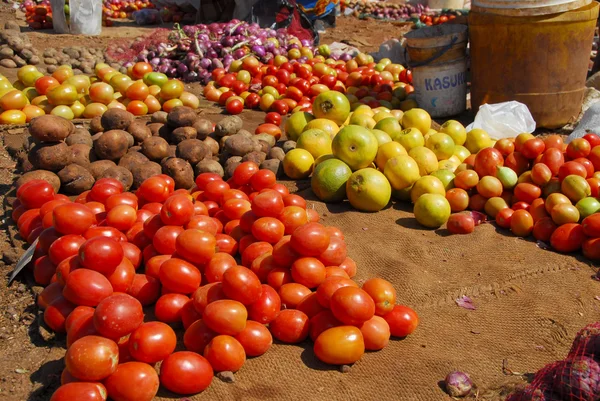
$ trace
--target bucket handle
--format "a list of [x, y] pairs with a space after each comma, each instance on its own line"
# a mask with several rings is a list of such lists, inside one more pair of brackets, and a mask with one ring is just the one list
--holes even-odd
[[404, 57], [407, 62], [407, 66], [410, 68], [420, 67], [428, 64], [436, 60], [442, 56], [451, 49], [458, 40], [458, 36], [454, 36], [449, 44], [441, 48], [438, 52], [428, 59], [422, 62], [413, 64], [410, 63], [407, 57], [407, 45], [404, 49]]

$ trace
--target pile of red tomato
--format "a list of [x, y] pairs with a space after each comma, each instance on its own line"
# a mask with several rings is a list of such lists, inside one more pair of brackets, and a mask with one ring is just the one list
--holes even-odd
[[[468, 169], [455, 173], [454, 188], [447, 191], [446, 196], [454, 213], [467, 209], [487, 213], [500, 227], [510, 229], [513, 234], [523, 237], [533, 236], [537, 240], [547, 243], [556, 251], [566, 253], [582, 250], [584, 256], [591, 260], [600, 260], [600, 201], [596, 198], [600, 197], [600, 136], [590, 133], [581, 138], [574, 139], [567, 146], [559, 135], [551, 135], [543, 139], [524, 133], [514, 138], [498, 140], [493, 147], [481, 150], [464, 161]], [[467, 233], [473, 231], [472, 217], [468, 214], [452, 215], [447, 228], [457, 233]], [[514, 171], [515, 185], [510, 189], [503, 188], [503, 179], [508, 171], [504, 167]]]
[[217, 102], [231, 114], [240, 114], [244, 108], [261, 110], [267, 112], [276, 112], [282, 115], [298, 111], [310, 111], [314, 99], [318, 94], [331, 90], [338, 91], [354, 98], [351, 102], [357, 101], [375, 108], [381, 106], [391, 109], [401, 109], [408, 94], [414, 91], [412, 85], [412, 73], [401, 65], [382, 60], [379, 64], [374, 63], [367, 55], [362, 54], [346, 62], [326, 59], [322, 56], [316, 56], [302, 63], [278, 55], [267, 64], [263, 64], [253, 56], [235, 61], [230, 67], [229, 72], [222, 68], [215, 69], [212, 73], [213, 80], [205, 88], [203, 94], [209, 100]]
[[[35, 281], [46, 287], [36, 301], [44, 311], [44, 320], [52, 330], [67, 334], [66, 367], [61, 376], [61, 385], [50, 401], [79, 400], [151, 401], [161, 385], [178, 394], [199, 393], [209, 386], [215, 372], [240, 370], [247, 358], [265, 354], [275, 339], [285, 343], [299, 343], [311, 337], [316, 357], [327, 364], [350, 364], [360, 359], [365, 350], [379, 350], [387, 346], [390, 336], [404, 337], [412, 333], [419, 323], [414, 310], [396, 303], [396, 291], [388, 281], [374, 277], [360, 286], [350, 278], [356, 274], [356, 263], [346, 255], [346, 244], [340, 229], [319, 224], [319, 215], [298, 195], [290, 194], [270, 170], [259, 170], [254, 162], [242, 163], [227, 182], [211, 172], [198, 175], [194, 190], [175, 190], [172, 178], [162, 174], [147, 179], [135, 193], [124, 192], [121, 184], [113, 179], [102, 179], [74, 201], [55, 193], [47, 181], [33, 180], [19, 187], [12, 215], [21, 236], [30, 243], [37, 242], [32, 262]], [[178, 327], [184, 327], [183, 342], [187, 350], [175, 352]], [[153, 306], [153, 321], [142, 308]], [[159, 375], [152, 366], [162, 360]]]
[[25, 8], [26, 20], [30, 28], [35, 30], [46, 29], [53, 29], [52, 14], [52, 9], [49, 4], [45, 5], [41, 4], [42, 5], [30, 5]]
[[105, 0], [102, 7], [103, 13], [103, 19], [110, 18], [120, 19], [131, 18], [131, 14], [136, 11], [148, 8], [151, 9], [155, 8], [155, 5], [149, 0], [135, 0], [131, 1], [125, 0]]

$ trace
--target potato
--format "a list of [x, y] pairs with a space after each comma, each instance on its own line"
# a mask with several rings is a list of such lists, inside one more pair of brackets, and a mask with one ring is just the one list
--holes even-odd
[[56, 172], [60, 170], [71, 163], [71, 148], [63, 142], [56, 143], [41, 143], [34, 146], [28, 154], [28, 159], [35, 169], [41, 169]]
[[237, 135], [241, 135], [249, 138], [252, 139], [255, 135], [244, 129], [240, 129], [237, 133]]
[[96, 116], [90, 120], [90, 129], [92, 133], [97, 133], [102, 132], [105, 130], [104, 129], [101, 122], [101, 118], [100, 116]]
[[148, 129], [150, 130], [151, 136], [159, 136], [159, 133], [160, 129], [165, 125], [162, 123], [152, 123], [147, 125]]
[[178, 143], [176, 151], [176, 156], [180, 158], [185, 160], [194, 165], [205, 159], [205, 158], [211, 154], [211, 152], [207, 145], [206, 145], [201, 141], [197, 139], [188, 139]]
[[76, 132], [75, 133], [66, 138], [65, 143], [70, 146], [78, 144], [85, 145], [91, 147], [93, 146], [93, 142], [92, 137], [89, 133], [85, 134]]
[[205, 159], [197, 164], [194, 169], [195, 174], [198, 175], [202, 173], [208, 172], [217, 174], [223, 177], [224, 175], [224, 170], [221, 164], [217, 161], [209, 159]]
[[161, 166], [157, 163], [149, 161], [145, 163], [137, 165], [132, 168], [133, 181], [132, 188], [138, 188], [141, 184], [144, 181], [148, 178], [162, 173]]
[[95, 180], [91, 172], [81, 165], [75, 164], [70, 164], [58, 172], [58, 176], [61, 182], [61, 190], [68, 194], [78, 195], [85, 191], [90, 190], [94, 184]]
[[192, 108], [185, 106], [179, 106], [174, 108], [168, 113], [167, 120], [167, 124], [173, 128], [184, 127], [190, 127], [193, 125], [197, 118], [196, 112]]
[[152, 161], [159, 161], [168, 156], [170, 151], [168, 142], [164, 139], [160, 137], [153, 137], [147, 138], [142, 144], [142, 153]]
[[128, 149], [128, 153], [135, 152], [141, 152], [142, 147], [139, 145], [135, 145], [137, 146], [133, 146]]
[[79, 165], [88, 168], [92, 162], [96, 161], [96, 156], [91, 147], [87, 145], [83, 144], [76, 144], [70, 146], [71, 152], [71, 163]]
[[228, 179], [233, 176], [233, 174], [235, 170], [241, 163], [242, 162], [233, 162], [226, 165], [224, 171], [225, 171], [225, 175], [224, 178]]
[[233, 155], [238, 156], [243, 156], [246, 154], [255, 150], [255, 144], [253, 140], [248, 138], [241, 135], [233, 135], [226, 140], [224, 145], [224, 149]]
[[168, 113], [164, 111], [158, 111], [154, 113], [153, 113], [151, 117], [151, 122], [154, 123], [160, 123], [165, 124], [167, 123]]
[[162, 168], [162, 172], [172, 177], [175, 182], [175, 189], [188, 189], [192, 188], [195, 184], [194, 179], [194, 172], [190, 164], [186, 161], [182, 159], [178, 158], [169, 158], [163, 163]]
[[266, 134], [262, 133], [264, 134], [259, 134], [254, 136], [255, 139], [257, 140], [261, 140], [266, 142], [272, 147], [274, 147], [276, 144], [276, 139], [272, 135]]
[[169, 145], [169, 152], [167, 157], [176, 157], [176, 155], [177, 145]]
[[254, 151], [247, 154], [242, 157], [242, 162], [250, 161], [253, 162], [258, 165], [265, 161], [267, 155], [263, 152], [261, 152]]
[[28, 182], [34, 180], [39, 179], [47, 181], [54, 188], [54, 192], [57, 193], [59, 192], [61, 183], [59, 177], [55, 173], [45, 170], [36, 170], [34, 171], [27, 172], [20, 177], [16, 182], [16, 189]]
[[216, 124], [215, 129], [215, 134], [220, 137], [228, 135], [235, 135], [243, 126], [243, 122], [240, 117], [236, 116], [229, 116], [224, 118]]
[[135, 143], [142, 143], [146, 139], [152, 136], [152, 133], [149, 127], [145, 123], [144, 121], [140, 120], [135, 120], [128, 126], [127, 130], [133, 137]]
[[238, 156], [233, 156], [229, 157], [225, 160], [224, 165], [226, 167], [231, 164], [238, 164], [242, 162], [242, 157]]
[[171, 128], [167, 125], [165, 123], [158, 131], [158, 136], [168, 141], [171, 139], [171, 132], [172, 132]]
[[193, 124], [193, 128], [196, 130], [197, 134], [196, 138], [202, 140], [209, 136], [213, 131], [213, 126], [212, 122], [206, 119], [197, 119], [195, 123]]
[[36, 140], [44, 142], [59, 142], [64, 140], [75, 131], [75, 127], [72, 122], [60, 117], [49, 114], [32, 119], [28, 128], [29, 132]]
[[262, 152], [266, 154], [270, 151], [271, 147], [268, 143], [262, 140], [258, 140], [256, 141], [260, 146], [260, 152]]
[[128, 132], [127, 131], [123, 131], [124, 135], [127, 137], [128, 141], [128, 148], [134, 146], [135, 142], [135, 140], [133, 136]]
[[277, 159], [269, 159], [271, 160], [266, 160], [261, 163], [260, 165], [260, 169], [267, 169], [271, 171], [276, 174], [277, 177], [281, 177], [283, 173], [283, 168], [282, 161], [281, 161]]
[[296, 142], [291, 140], [290, 140], [283, 142], [282, 148], [286, 154], [288, 152], [291, 150], [296, 148]]
[[134, 115], [128, 111], [116, 108], [112, 108], [107, 110], [101, 117], [101, 124], [105, 131], [116, 130], [123, 130], [127, 129], [134, 119]]
[[125, 168], [130, 171], [137, 165], [146, 163], [150, 160], [143, 154], [139, 152], [129, 152], [121, 158], [119, 162], [118, 166]]
[[183, 141], [191, 139], [196, 139], [197, 134], [196, 130], [192, 127], [179, 127], [171, 132], [171, 143], [178, 144]]
[[[119, 159], [126, 154], [129, 147], [130, 140], [129, 139], [130, 134], [121, 130], [116, 129], [106, 131], [94, 142], [94, 149], [99, 159], [113, 160], [114, 161]], [[110, 109], [111, 111], [116, 109]]]
[[285, 153], [282, 148], [276, 147], [272, 147], [267, 156], [268, 159], [275, 159], [283, 161], [284, 157], [285, 157]]
[[107, 160], [97, 160], [99, 161], [92, 162], [88, 168], [88, 169], [91, 173], [95, 179], [98, 179], [105, 170], [112, 167], [115, 167], [116, 165], [113, 161]]
[[133, 183], [133, 176], [130, 170], [129, 170], [124, 167], [119, 166], [115, 166], [107, 169], [101, 174], [99, 178], [115, 178], [123, 184], [124, 191], [128, 191], [131, 187]]
[[220, 149], [219, 145], [217, 141], [211, 137], [208, 137], [203, 140], [203, 143], [207, 145], [211, 151], [212, 155], [218, 155]]

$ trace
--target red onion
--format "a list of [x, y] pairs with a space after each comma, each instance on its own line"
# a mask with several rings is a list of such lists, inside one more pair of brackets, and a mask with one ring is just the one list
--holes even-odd
[[[256, 46], [252, 46], [251, 51], [260, 58], [264, 57], [266, 53], [265, 47], [254, 45]], [[240, 58], [242, 57], [238, 57], [236, 58]]]
[[471, 392], [473, 385], [470, 377], [467, 373], [456, 371], [449, 373], [445, 379], [446, 390], [450, 396], [455, 397], [463, 397], [467, 395]]

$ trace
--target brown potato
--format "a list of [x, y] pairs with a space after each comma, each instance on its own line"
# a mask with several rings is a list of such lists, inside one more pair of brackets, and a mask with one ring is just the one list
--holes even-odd
[[224, 149], [233, 155], [238, 156], [242, 156], [255, 150], [255, 143], [253, 140], [241, 135], [233, 135], [226, 140], [224, 145]]
[[233, 176], [233, 174], [235, 170], [241, 163], [242, 162], [231, 162], [233, 163], [228, 163], [225, 167], [225, 174], [224, 178], [228, 179]]
[[243, 126], [243, 122], [240, 117], [236, 116], [229, 116], [224, 118], [216, 124], [215, 129], [215, 134], [220, 137], [224, 136], [228, 136], [235, 135]]
[[129, 152], [119, 160], [118, 166], [125, 168], [131, 172], [136, 165], [144, 164], [150, 160], [143, 154], [139, 152]]
[[78, 144], [86, 145], [90, 147], [94, 146], [93, 145], [93, 143], [92, 136], [88, 133], [86, 134], [80, 133], [76, 131], [75, 133], [66, 138], [65, 143], [70, 146]]
[[217, 160], [206, 159], [196, 164], [194, 171], [196, 175], [207, 172], [218, 174], [222, 177], [224, 176], [224, 170], [222, 166]]
[[58, 176], [61, 182], [61, 190], [68, 194], [77, 195], [92, 188], [95, 180], [91, 172], [81, 165], [75, 164], [70, 164], [58, 172]]
[[220, 149], [219, 144], [216, 140], [211, 137], [206, 137], [203, 141], [209, 148], [213, 156], [218, 155]]
[[134, 119], [134, 115], [128, 111], [116, 108], [112, 108], [107, 110], [101, 117], [101, 124], [105, 131], [116, 130], [125, 130], [131, 124]]
[[71, 163], [71, 148], [63, 142], [56, 143], [41, 143], [34, 146], [28, 154], [28, 159], [35, 169], [41, 169], [56, 172], [60, 170]]
[[76, 130], [72, 122], [57, 116], [48, 114], [32, 119], [28, 128], [29, 132], [36, 140], [44, 142], [59, 142], [64, 140]]
[[277, 177], [281, 177], [283, 174], [283, 166], [281, 161], [277, 159], [269, 159], [271, 160], [266, 160], [261, 163], [260, 165], [260, 169], [267, 169], [271, 171], [276, 174]]
[[168, 158], [162, 165], [162, 172], [172, 177], [175, 182], [175, 189], [189, 189], [195, 185], [194, 180], [194, 172], [190, 164], [186, 161], [182, 159], [178, 158]]
[[123, 167], [119, 166], [114, 166], [116, 167], [111, 167], [106, 170], [101, 174], [99, 178], [114, 178], [123, 183], [124, 191], [128, 191], [131, 187], [133, 183], [133, 176], [131, 172], [127, 169]]
[[164, 139], [160, 137], [151, 137], [142, 142], [142, 153], [146, 156], [152, 161], [159, 161], [168, 156], [170, 151], [168, 142]]
[[283, 161], [284, 157], [285, 157], [285, 153], [282, 148], [276, 147], [272, 147], [267, 156], [268, 159], [275, 159]]
[[162, 167], [157, 163], [149, 161], [143, 164], [136, 165], [132, 168], [133, 182], [132, 188], [138, 188], [141, 184], [144, 181], [148, 178], [162, 173]]
[[151, 123], [147, 125], [148, 129], [150, 130], [151, 136], [159, 136], [159, 133], [160, 129], [165, 125], [162, 123]]
[[107, 160], [97, 160], [99, 161], [92, 162], [88, 168], [91, 173], [95, 179], [98, 179], [103, 172], [107, 169], [113, 167], [117, 166], [116, 165], [113, 161]]
[[201, 141], [197, 139], [188, 139], [181, 142], [177, 145], [176, 152], [176, 156], [187, 161], [192, 164], [196, 164], [203, 160], [212, 153], [211, 152], [210, 149]]
[[87, 145], [83, 144], [76, 144], [70, 146], [71, 152], [71, 163], [79, 165], [87, 168], [92, 162], [96, 161], [96, 156], [91, 147]]
[[183, 141], [191, 139], [196, 139], [197, 134], [196, 130], [192, 127], [179, 127], [171, 132], [171, 143], [178, 144]]
[[133, 137], [136, 143], [142, 143], [146, 139], [152, 136], [152, 133], [149, 127], [145, 123], [144, 121], [140, 120], [135, 120], [128, 126], [127, 130]]
[[104, 159], [116, 161], [126, 154], [130, 143], [130, 134], [121, 130], [107, 130], [94, 142], [94, 149], [99, 159]]
[[142, 147], [139, 145], [135, 145], [137, 146], [133, 146], [128, 149], [128, 153], [135, 152], [141, 152]]
[[34, 170], [36, 171], [31, 171], [24, 174], [17, 180], [15, 185], [17, 189], [22, 185], [30, 181], [39, 179], [44, 180], [51, 184], [54, 189], [55, 193], [59, 192], [61, 183], [59, 177], [55, 173], [45, 170]]
[[209, 136], [213, 131], [213, 126], [212, 122], [206, 119], [198, 118], [193, 125], [193, 128], [196, 130], [197, 134], [196, 138], [202, 140]]
[[90, 131], [93, 133], [97, 133], [102, 132], [105, 130], [104, 129], [101, 122], [101, 118], [100, 116], [96, 116], [90, 120]]
[[258, 165], [265, 161], [267, 155], [263, 152], [261, 152], [254, 151], [247, 154], [242, 157], [242, 162], [250, 161], [253, 162]]
[[151, 117], [151, 122], [154, 123], [159, 123], [166, 124], [167, 122], [168, 113], [164, 111], [158, 111], [154, 113], [153, 113]]
[[196, 112], [192, 108], [184, 106], [179, 106], [174, 108], [168, 113], [167, 120], [167, 124], [173, 128], [184, 127], [190, 127], [193, 125], [197, 118]]

